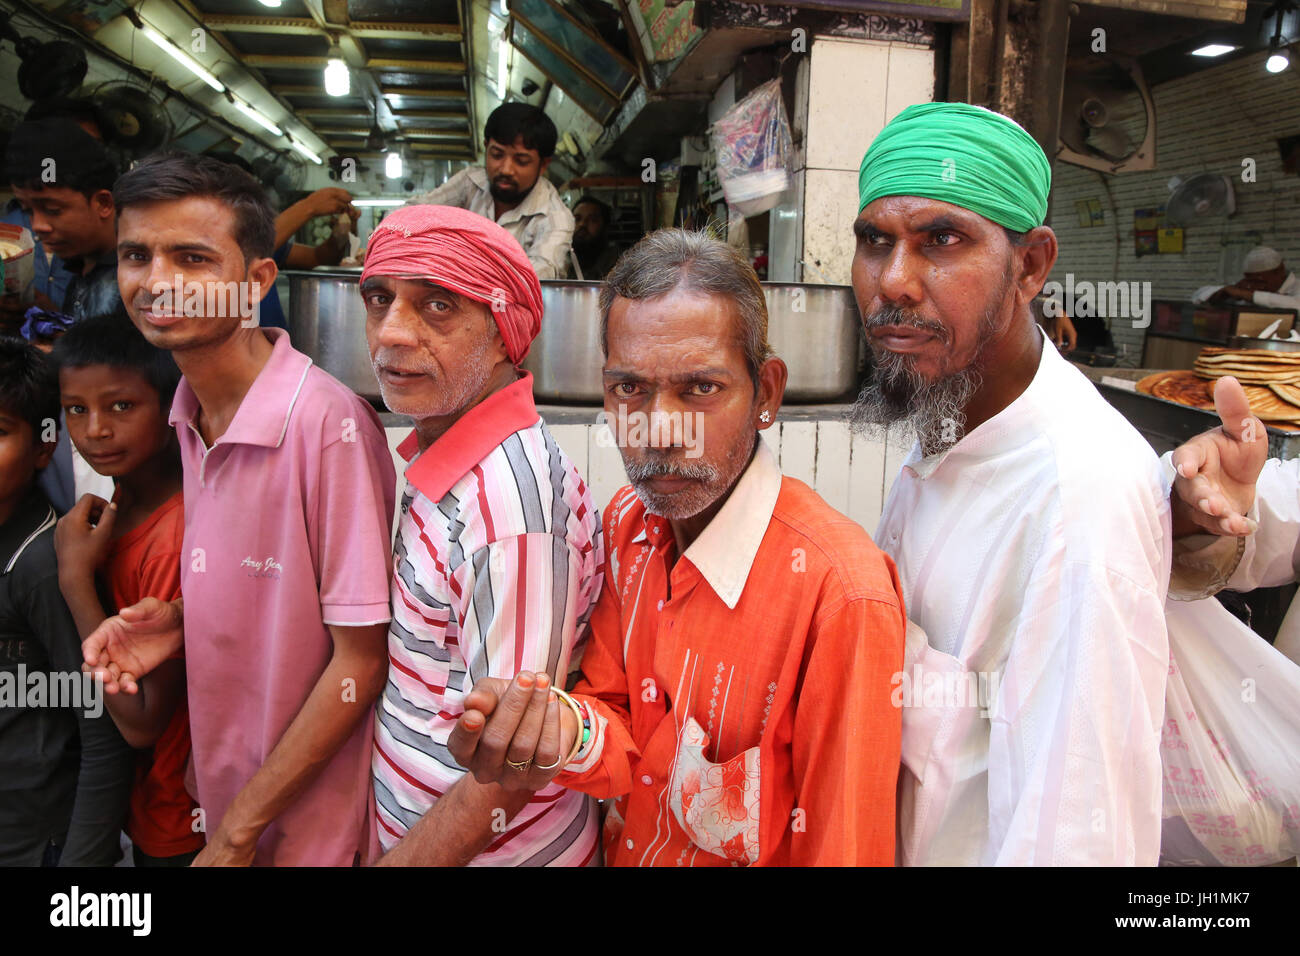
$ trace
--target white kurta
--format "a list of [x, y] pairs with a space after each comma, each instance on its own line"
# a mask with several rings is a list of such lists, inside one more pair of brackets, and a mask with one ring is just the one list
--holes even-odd
[[[906, 865], [1155, 865], [1159, 853], [1162, 781], [1159, 745], [1169, 655], [1163, 608], [1169, 573], [1171, 533], [1167, 493], [1157, 458], [1146, 442], [1045, 339], [1037, 375], [1021, 397], [944, 453], [923, 459], [916, 445], [892, 487], [875, 540], [898, 564], [910, 622], [907, 659], [914, 695], [903, 709], [903, 766], [899, 788], [899, 858]], [[947, 688], [988, 688], [981, 699], [940, 689], [927, 674], [948, 674]]]

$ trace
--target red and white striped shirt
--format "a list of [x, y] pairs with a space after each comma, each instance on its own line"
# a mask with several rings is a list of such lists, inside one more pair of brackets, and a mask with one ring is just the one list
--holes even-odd
[[[522, 670], [547, 671], [562, 687], [570, 671], [576, 671], [590, 612], [600, 592], [603, 570], [603, 545], [599, 517], [585, 483], [546, 429], [533, 404], [530, 374], [472, 408], [406, 469], [407, 481], [394, 549], [388, 683], [376, 711], [373, 772], [379, 842], [386, 853], [464, 773], [447, 751], [446, 741], [476, 680], [489, 676], [509, 679]], [[585, 865], [599, 861], [599, 826], [595, 801], [583, 794], [553, 784], [539, 792], [472, 865]], [[409, 461], [418, 449], [414, 432], [397, 449]]]

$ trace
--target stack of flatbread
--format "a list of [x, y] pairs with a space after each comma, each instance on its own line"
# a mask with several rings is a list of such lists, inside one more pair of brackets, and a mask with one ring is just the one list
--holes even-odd
[[1194, 369], [1201, 377], [1213, 380], [1225, 375], [1232, 375], [1244, 384], [1268, 385], [1275, 384], [1300, 384], [1300, 352], [1283, 352], [1267, 350], [1239, 349], [1235, 350], [1211, 346], [1203, 349], [1194, 363]]
[[1283, 352], [1267, 350], [1231, 349], [1211, 346], [1203, 349], [1194, 364], [1194, 370], [1200, 376], [1213, 382], [1225, 375], [1232, 375], [1242, 383], [1253, 413], [1267, 423], [1300, 423], [1300, 352]]
[[1218, 378], [1231, 374], [1242, 384], [1253, 413], [1268, 425], [1289, 430], [1300, 430], [1300, 352], [1290, 353], [1265, 350], [1234, 350], [1207, 346], [1196, 360], [1194, 370], [1178, 370], [1155, 373], [1139, 381], [1136, 386], [1139, 392], [1169, 401], [1209, 411], [1214, 411], [1213, 390]]
[[1194, 370], [1179, 370], [1156, 373], [1138, 381], [1137, 391], [1162, 399], [1210, 411], [1214, 410], [1213, 389], [1216, 381], [1226, 375], [1233, 375], [1242, 384], [1253, 413], [1269, 425], [1294, 430], [1300, 426], [1300, 352], [1278, 352], [1266, 350], [1234, 350], [1218, 347], [1205, 347], [1194, 364]]

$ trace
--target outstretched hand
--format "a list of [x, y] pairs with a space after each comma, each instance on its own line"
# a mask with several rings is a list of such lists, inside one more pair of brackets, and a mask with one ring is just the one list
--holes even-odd
[[104, 620], [83, 642], [84, 670], [102, 679], [105, 692], [111, 694], [121, 692], [133, 694], [138, 692], [137, 681], [180, 651], [183, 645], [183, 613], [181, 602], [166, 602], [148, 596], [140, 602], [122, 609], [118, 614]]
[[512, 681], [494, 678], [480, 679], [465, 700], [465, 710], [449, 736], [448, 749], [457, 762], [471, 772], [480, 784], [498, 784], [507, 790], [539, 790], [545, 788], [560, 770], [564, 757], [571, 753], [578, 730], [572, 711], [552, 694], [549, 674], [522, 672]]
[[1245, 516], [1254, 503], [1256, 484], [1268, 455], [1267, 433], [1263, 422], [1252, 414], [1248, 400], [1239, 382], [1230, 375], [1216, 381], [1213, 398], [1222, 425], [1195, 437], [1174, 451], [1172, 461], [1177, 473], [1171, 495], [1175, 537], [1201, 532], [1227, 536], [1244, 536], [1255, 531], [1255, 523]]

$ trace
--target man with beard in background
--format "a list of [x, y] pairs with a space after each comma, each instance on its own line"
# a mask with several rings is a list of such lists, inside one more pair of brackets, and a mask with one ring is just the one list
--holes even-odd
[[545, 174], [555, 148], [558, 130], [541, 109], [524, 103], [505, 103], [491, 113], [484, 128], [485, 164], [464, 169], [439, 187], [412, 200], [411, 204], [447, 205], [463, 208], [492, 220], [518, 240], [540, 280], [560, 278], [567, 274], [569, 253], [574, 231], [574, 218]]
[[1030, 306], [1058, 256], [1055, 234], [1045, 226], [1051, 167], [1035, 140], [1006, 116], [962, 103], [932, 103], [908, 108], [887, 125], [863, 157], [852, 281], [876, 368], [855, 409], [858, 427], [907, 423], [919, 438], [891, 489], [875, 538], [897, 563], [910, 622], [903, 699], [902, 771], [899, 784], [900, 862], [917, 865], [1156, 864], [1161, 823], [1160, 739], [1168, 650], [1163, 608], [1170, 563], [1170, 511], [1156, 456], [1143, 438], [1060, 356], [1033, 321]]

